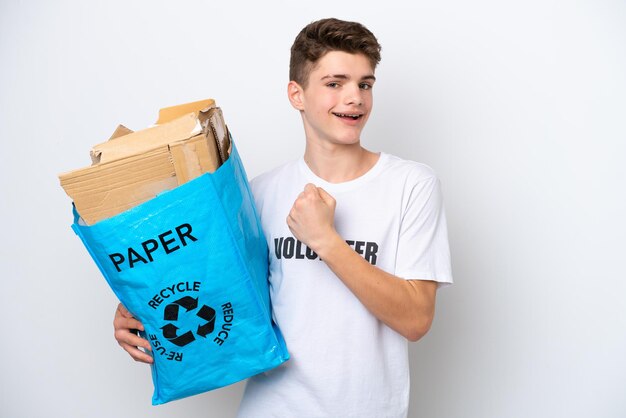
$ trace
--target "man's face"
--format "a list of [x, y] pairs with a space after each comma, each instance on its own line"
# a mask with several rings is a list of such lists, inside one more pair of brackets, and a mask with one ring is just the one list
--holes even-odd
[[360, 135], [370, 114], [373, 103], [372, 89], [375, 79], [373, 70], [368, 59], [362, 54], [352, 54], [340, 51], [331, 51], [322, 57], [310, 73], [307, 86], [300, 95], [301, 107], [294, 105], [302, 111], [305, 132], [308, 140], [324, 146], [332, 144], [341, 145], [358, 144], [360, 140]]

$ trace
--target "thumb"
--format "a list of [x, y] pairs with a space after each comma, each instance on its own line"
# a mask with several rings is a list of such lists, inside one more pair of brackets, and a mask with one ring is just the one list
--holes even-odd
[[323, 189], [323, 188], [319, 187], [317, 189], [323, 201], [328, 205], [333, 207], [334, 208], [336, 203], [335, 199], [327, 192]]
[[317, 194], [317, 187], [312, 183], [308, 183], [305, 185], [304, 192], [308, 192], [307, 191], [312, 193]]

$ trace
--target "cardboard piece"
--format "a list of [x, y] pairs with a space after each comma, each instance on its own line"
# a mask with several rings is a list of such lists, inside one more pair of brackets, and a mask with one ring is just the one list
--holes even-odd
[[230, 137], [225, 124], [221, 110], [218, 108], [209, 109], [208, 115], [209, 115], [208, 121], [215, 138], [219, 155], [222, 163], [226, 161], [229, 155], [230, 143]]
[[161, 109], [157, 126], [134, 132], [120, 124], [108, 141], [94, 146], [91, 152], [93, 165], [59, 175], [61, 185], [72, 199], [79, 214], [86, 224], [90, 225], [118, 214], [153, 198], [163, 191], [172, 189], [207, 172], [214, 172], [228, 157], [230, 149], [229, 135], [220, 109], [216, 107], [213, 99]]
[[123, 136], [134, 132], [120, 123], [109, 139], [110, 140], [112, 140]]
[[212, 98], [175, 106], [160, 109], [158, 119], [156, 123], [158, 126], [172, 121], [189, 113], [193, 113], [198, 116], [201, 110], [209, 109], [216, 106], [215, 102]]

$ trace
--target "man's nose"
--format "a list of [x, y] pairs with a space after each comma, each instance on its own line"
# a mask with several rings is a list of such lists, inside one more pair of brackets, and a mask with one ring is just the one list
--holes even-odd
[[363, 104], [363, 98], [362, 96], [363, 92], [357, 84], [356, 86], [346, 89], [345, 104], [360, 106]]

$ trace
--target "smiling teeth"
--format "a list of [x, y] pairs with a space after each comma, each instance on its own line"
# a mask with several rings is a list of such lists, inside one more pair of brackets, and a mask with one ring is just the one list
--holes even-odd
[[359, 118], [362, 115], [357, 115], [345, 114], [335, 113], [336, 116], [343, 117], [349, 117], [355, 120]]

